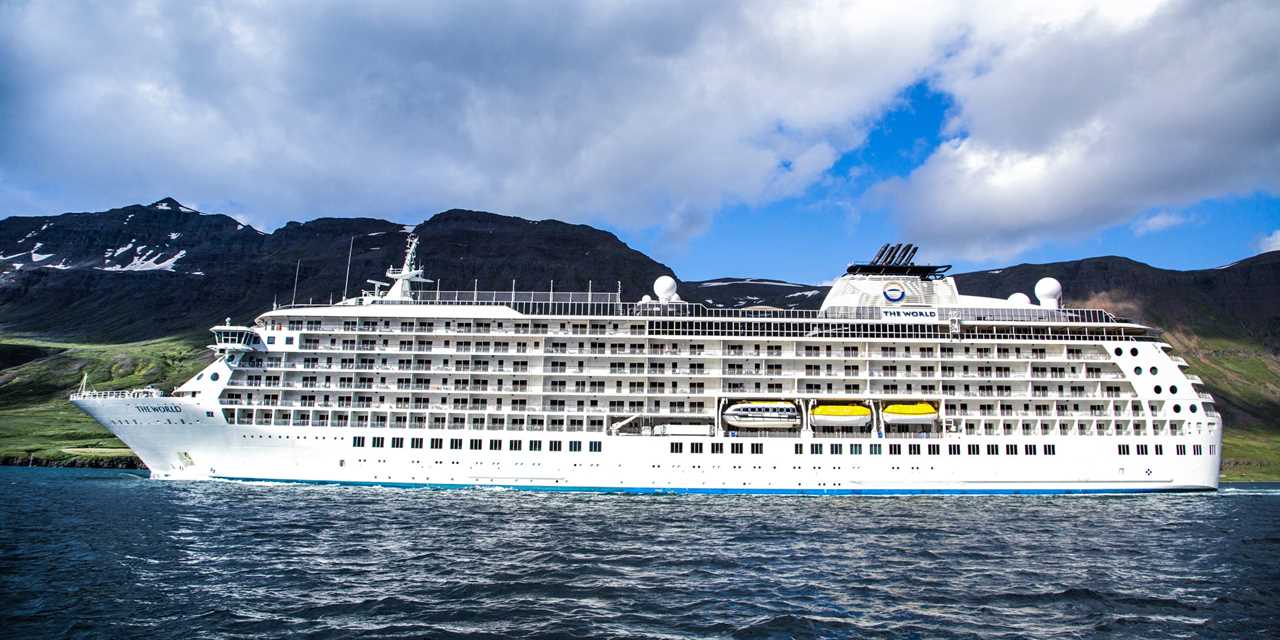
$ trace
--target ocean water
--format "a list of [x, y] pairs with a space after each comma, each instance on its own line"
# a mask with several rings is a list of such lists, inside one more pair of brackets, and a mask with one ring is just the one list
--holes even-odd
[[130, 638], [390, 637], [403, 638], [605, 637], [1206, 638], [1280, 637], [1280, 485], [1232, 486], [1216, 494], [1103, 497], [1037, 496], [802, 497], [601, 495], [153, 481], [120, 471], [0, 468], [0, 636]]

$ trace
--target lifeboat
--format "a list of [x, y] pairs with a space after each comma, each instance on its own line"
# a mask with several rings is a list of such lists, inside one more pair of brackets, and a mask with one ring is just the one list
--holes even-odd
[[871, 411], [868, 407], [858, 404], [828, 404], [815, 406], [811, 413], [811, 421], [814, 426], [825, 427], [862, 427], [871, 423]]
[[881, 412], [883, 423], [892, 425], [901, 424], [905, 425], [918, 424], [932, 424], [936, 422], [938, 417], [937, 409], [928, 403], [916, 403], [914, 404], [891, 404], [884, 407]]
[[736, 428], [770, 429], [784, 429], [793, 428], [799, 425], [800, 419], [799, 412], [793, 403], [778, 401], [749, 401], [735, 404], [724, 411], [723, 418], [726, 423]]

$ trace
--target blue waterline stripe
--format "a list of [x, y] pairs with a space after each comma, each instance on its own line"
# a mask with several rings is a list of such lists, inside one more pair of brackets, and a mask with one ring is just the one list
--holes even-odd
[[607, 487], [585, 486], [452, 483], [415, 483], [399, 482], [289, 479], [213, 476], [214, 479], [245, 482], [256, 482], [325, 485], [364, 486], [416, 489], [505, 489], [522, 491], [611, 493], [622, 494], [743, 494], [766, 495], [819, 495], [828, 496], [851, 495], [1036, 495], [1178, 493], [1212, 492], [1217, 490], [1210, 487], [1188, 488], [1038, 489], [863, 489], [705, 488]]

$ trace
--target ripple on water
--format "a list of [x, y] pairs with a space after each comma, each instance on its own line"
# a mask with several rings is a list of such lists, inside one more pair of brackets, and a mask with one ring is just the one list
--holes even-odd
[[1107, 497], [935, 496], [866, 499], [778, 497], [531, 494], [507, 491], [425, 491], [270, 484], [147, 482], [116, 472], [1, 469], [0, 597], [5, 604], [0, 622], [7, 635], [129, 637], [598, 637], [1090, 637], [1255, 637], [1280, 626], [1280, 489], [1270, 486], [1230, 487], [1216, 495]]

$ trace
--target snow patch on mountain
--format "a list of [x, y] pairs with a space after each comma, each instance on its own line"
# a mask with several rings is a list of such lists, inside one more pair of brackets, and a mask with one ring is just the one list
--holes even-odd
[[105, 271], [152, 271], [159, 270], [172, 271], [176, 262], [186, 255], [186, 250], [180, 250], [172, 257], [163, 260], [163, 251], [149, 251], [142, 255], [136, 255], [131, 263], [123, 266], [115, 265], [99, 268]]
[[31, 253], [32, 258], [32, 262], [40, 262], [45, 260], [53, 256], [55, 254], [38, 254], [33, 250]]
[[175, 240], [181, 237], [182, 233], [180, 232], [176, 232], [168, 234], [169, 239], [171, 240]]
[[68, 265], [66, 259], [64, 258], [56, 264], [47, 265], [43, 265], [43, 268], [50, 268], [54, 269], [63, 270], [71, 269], [72, 265]]
[[170, 210], [170, 207], [168, 203], [161, 201], [153, 204], [152, 207], [156, 209], [163, 210]]
[[786, 295], [785, 297], [789, 298], [800, 297], [811, 297], [820, 293], [820, 290], [807, 290]]
[[402, 228], [402, 233], [411, 233], [414, 231], [415, 227], [412, 225], [404, 225]]
[[780, 281], [747, 278], [747, 279], [726, 280], [701, 283], [700, 287], [711, 287], [731, 285], [765, 285], [791, 287], [800, 288], [808, 285], [797, 284]]

